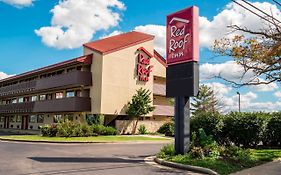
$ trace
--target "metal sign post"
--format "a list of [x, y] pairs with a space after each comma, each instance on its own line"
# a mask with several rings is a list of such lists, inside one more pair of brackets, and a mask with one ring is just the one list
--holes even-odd
[[166, 85], [166, 97], [175, 97], [175, 148], [176, 154], [183, 154], [189, 151], [190, 143], [190, 103], [189, 98], [193, 96], [197, 96], [199, 88], [199, 66], [198, 62], [199, 60], [198, 27], [198, 8], [194, 6], [177, 12], [167, 16], [167, 65], [166, 76], [167, 80]]

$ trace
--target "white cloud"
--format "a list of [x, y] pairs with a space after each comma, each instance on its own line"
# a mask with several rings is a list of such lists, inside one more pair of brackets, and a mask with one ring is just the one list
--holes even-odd
[[0, 0], [0, 2], [6, 3], [8, 4], [19, 8], [24, 7], [31, 6], [35, 0]]
[[51, 26], [43, 27], [42, 26], [39, 30], [35, 30], [35, 32], [38, 36], [42, 37], [42, 42], [48, 46], [60, 49], [66, 49], [79, 48], [82, 44], [91, 40], [93, 36], [97, 31], [106, 30], [112, 27], [117, 26], [121, 19], [120, 12], [125, 9], [125, 5], [118, 0], [78, 0], [61, 0], [51, 11], [53, 15], [51, 22]]
[[[267, 84], [253, 85], [250, 87], [252, 88], [256, 90], [256, 91], [263, 92], [273, 91], [277, 89], [278, 89], [278, 85], [274, 82], [273, 83]], [[263, 81], [262, 79], [261, 81]]]
[[[219, 13], [215, 16], [214, 16], [212, 20], [208, 20], [206, 17], [200, 17], [200, 45], [204, 47], [209, 47], [213, 45], [214, 40], [224, 37], [232, 37], [235, 33], [231, 33], [231, 29], [227, 28], [227, 26], [232, 25], [236, 25], [249, 28], [247, 29], [260, 30], [261, 28], [265, 28], [269, 24], [250, 12], [236, 4], [232, 2], [225, 6], [224, 10]], [[273, 14], [274, 18], [281, 19], [281, 15], [280, 11], [277, 6], [268, 2], [252, 2], [251, 4], [255, 6], [265, 12], [269, 14]], [[246, 4], [241, 1], [237, 1], [240, 3], [261, 15], [261, 16], [265, 16], [255, 9]]]
[[165, 56], [166, 52], [165, 43], [166, 45], [166, 28], [165, 26], [157, 25], [146, 25], [144, 26], [136, 26], [134, 30], [141, 32], [150, 34], [155, 36], [155, 38], [154, 42], [155, 48], [161, 55]]
[[200, 68], [200, 77], [202, 80], [206, 80], [211, 79], [215, 77], [221, 77], [230, 81], [237, 82], [235, 83], [243, 82], [247, 82], [253, 79], [255, 75], [254, 72], [248, 71], [244, 76], [244, 71], [243, 67], [239, 65], [234, 61], [228, 61], [223, 63], [217, 64], [212, 64], [206, 63], [201, 65]]
[[281, 99], [281, 91], [278, 91], [274, 93], [274, 97], [275, 95], [276, 97]]
[[217, 95], [221, 95], [228, 94], [232, 89], [232, 87], [227, 86], [224, 84], [217, 82], [213, 82], [209, 83], [203, 83], [206, 85], [212, 88], [213, 90], [216, 94]]
[[3, 79], [7, 78], [13, 75], [9, 75], [3, 72], [0, 72], [0, 80]]

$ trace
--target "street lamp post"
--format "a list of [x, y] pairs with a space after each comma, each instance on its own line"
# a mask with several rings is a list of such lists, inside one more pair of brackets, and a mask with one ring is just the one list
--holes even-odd
[[241, 96], [240, 92], [237, 92], [238, 96], [238, 102], [239, 108], [239, 112], [241, 112], [241, 97], [239, 96]]

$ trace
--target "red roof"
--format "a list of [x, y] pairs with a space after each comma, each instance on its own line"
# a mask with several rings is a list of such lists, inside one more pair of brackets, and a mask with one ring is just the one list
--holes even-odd
[[87, 43], [82, 46], [84, 46], [95, 51], [97, 51], [103, 54], [103, 55], [107, 54], [135, 45], [154, 39], [154, 36], [139, 32], [133, 31], [131, 32], [130, 32], [114, 36], [106, 38], [92, 42]]
[[40, 73], [51, 70], [52, 69], [58, 68], [69, 65], [74, 64], [81, 63], [88, 64], [92, 64], [92, 54], [88, 55], [87, 55], [76, 58], [51, 65], [45, 67], [30, 71], [17, 75], [13, 76], [0, 80], [0, 83], [4, 83], [2, 82], [13, 80], [27, 76], [34, 75], [32, 74]]

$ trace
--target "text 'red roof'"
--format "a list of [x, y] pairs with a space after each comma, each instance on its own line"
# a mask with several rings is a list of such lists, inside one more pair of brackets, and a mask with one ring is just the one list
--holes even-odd
[[154, 39], [154, 36], [152, 35], [147, 34], [139, 32], [133, 31], [131, 32], [130, 32], [114, 36], [106, 38], [92, 42], [87, 43], [82, 46], [84, 46], [95, 51], [97, 51], [103, 54], [103, 55], [129, 47], [140, 43]]

